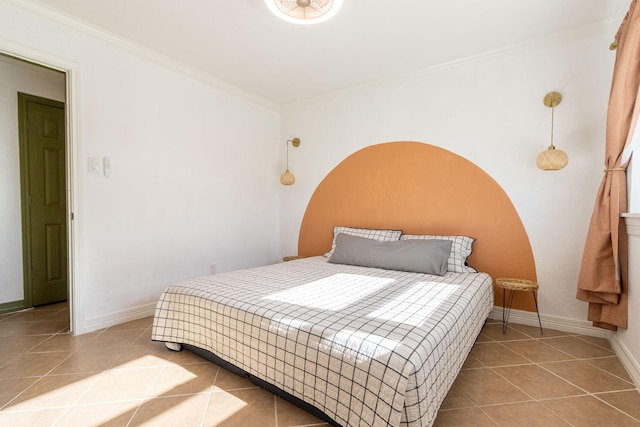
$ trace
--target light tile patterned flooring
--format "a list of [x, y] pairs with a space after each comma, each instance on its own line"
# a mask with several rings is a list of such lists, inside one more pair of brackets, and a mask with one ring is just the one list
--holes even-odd
[[[150, 342], [151, 317], [76, 337], [67, 334], [68, 312], [66, 304], [59, 304], [0, 316], [0, 426], [215, 426], [303, 426], [326, 425], [316, 418], [242, 379], [186, 351], [177, 353], [166, 350], [163, 344]], [[510, 323], [507, 334], [503, 335], [500, 323], [489, 320], [436, 418], [435, 426], [640, 426], [640, 396], [606, 339], [574, 335], [546, 329], [542, 338], [537, 328]]]

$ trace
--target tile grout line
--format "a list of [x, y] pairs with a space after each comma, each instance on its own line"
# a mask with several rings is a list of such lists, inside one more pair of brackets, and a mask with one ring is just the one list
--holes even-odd
[[[168, 364], [165, 359], [165, 363], [153, 382], [150, 384], [143, 397], [138, 404], [132, 415], [130, 417], [126, 425], [128, 427], [131, 423], [137, 414], [144, 402], [148, 400], [152, 400], [152, 398], [148, 398], [150, 392], [158, 381], [161, 376], [165, 371]], [[114, 363], [115, 365], [115, 360]]]
[[[490, 336], [484, 335], [488, 338], [497, 343], [503, 348], [531, 362], [531, 364], [536, 366], [553, 375], [562, 381], [572, 385], [586, 394], [578, 395], [579, 396], [589, 395], [596, 398], [597, 397], [583, 388], [578, 386], [543, 367], [539, 363], [532, 360], [528, 357], [515, 350], [512, 350], [505, 345], [503, 341], [494, 340]], [[530, 397], [534, 403], [541, 404], [542, 400], [536, 399], [525, 391], [499, 373], [494, 370], [495, 366], [487, 366], [491, 371], [520, 391], [526, 396]], [[538, 342], [553, 349], [565, 354], [570, 357], [569, 362], [582, 360], [575, 356], [542, 341], [542, 336], [540, 339], [533, 337], [528, 340], [523, 339], [519, 341], [531, 341]], [[474, 404], [476, 408], [481, 410], [489, 419], [498, 424], [496, 420], [495, 420], [461, 389], [458, 389], [465, 397]], [[563, 421], [571, 425], [571, 423], [545, 405], [541, 405]], [[616, 375], [596, 366], [588, 364], [616, 378], [623, 380]], [[585, 340], [579, 340], [587, 344], [600, 348], [604, 348], [598, 345]], [[618, 408], [614, 409], [635, 420], [635, 418]], [[505, 402], [495, 405], [508, 404], [513, 404], [518, 402]], [[517, 364], [515, 365], [507, 365], [510, 366], [524, 366], [530, 364]], [[516, 331], [524, 334], [528, 336], [528, 334], [520, 331]], [[485, 342], [481, 342], [476, 344], [481, 344]], [[615, 356], [615, 352], [611, 355]], [[610, 357], [608, 356], [600, 356], [603, 357]], [[547, 400], [554, 400], [552, 399], [544, 399]], [[584, 363], [589, 363], [585, 361]], [[569, 398], [565, 396], [564, 398]], [[588, 358], [592, 359], [596, 358]], [[498, 366], [502, 367], [506, 366]]]
[[[608, 348], [592, 342], [588, 340], [583, 338], [583, 336], [579, 335], [574, 336], [581, 341], [595, 346], [611, 352], [614, 354], [616, 354], [615, 353], [609, 345], [609, 348]], [[608, 343], [610, 344], [609, 340], [606, 338], [601, 338], [607, 340]]]
[[627, 379], [621, 377], [598, 366], [592, 364], [588, 362], [589, 360], [606, 358], [607, 357], [613, 357], [611, 356], [607, 356], [605, 357], [599, 358], [579, 359], [584, 361], [593, 367], [601, 371], [613, 376], [618, 379], [625, 382], [630, 384], [633, 388], [636, 388], [635, 384]]
[[[637, 418], [619, 408], [600, 398], [598, 395], [594, 394], [593, 397], [605, 404], [627, 416], [640, 423], [640, 419]], [[607, 392], [603, 393], [599, 393], [602, 394], [615, 393], [613, 392]], [[624, 391], [628, 391], [630, 390], [626, 390]], [[619, 392], [621, 391], [616, 391]]]
[[[83, 393], [80, 394], [66, 409], [57, 419], [53, 422], [51, 427], [55, 426], [58, 422], [68, 414], [77, 404], [89, 391], [99, 380], [101, 378], [105, 375], [106, 370], [103, 370], [96, 374], [99, 375], [94, 375], [95, 377], [91, 383], [86, 388]], [[72, 354], [75, 354], [79, 351], [77, 350]], [[80, 373], [74, 373], [77, 374], [82, 374]]]
[[[591, 364], [586, 361], [594, 359], [616, 356], [614, 352], [611, 356], [602, 356], [591, 358], [579, 358], [570, 354], [565, 351], [543, 342], [540, 339], [534, 338], [534, 340], [572, 357], [573, 359], [569, 360], [542, 362], [531, 361], [537, 366], [561, 380], [581, 390], [588, 395], [592, 394], [592, 393], [556, 373], [551, 371], [541, 364], [546, 363], [564, 363], [578, 361], [584, 362], [597, 369], [605, 373], [623, 381], [629, 384], [629, 381], [625, 380], [610, 372], [597, 366]], [[603, 348], [594, 344], [584, 340], [581, 341], [601, 348]], [[526, 356], [516, 352], [519, 355], [529, 360]]]
[[[487, 368], [515, 387], [527, 396], [531, 397], [533, 402], [540, 404], [545, 401], [557, 400], [589, 396], [593, 397], [634, 420], [639, 421], [634, 417], [621, 409], [616, 407], [601, 399], [594, 393], [592, 393], [542, 366], [541, 363], [555, 363], [581, 361], [603, 372], [623, 381], [628, 383], [629, 382], [608, 371], [597, 366], [589, 364], [586, 360], [605, 358], [615, 356], [615, 352], [610, 355], [583, 359], [572, 355], [563, 350], [541, 341], [545, 338], [537, 338], [533, 337], [530, 339], [524, 339], [516, 341], [535, 341], [567, 355], [573, 358], [565, 361], [543, 362], [536, 362], [522, 354], [505, 346], [504, 341], [492, 340], [504, 348], [513, 352], [519, 356], [531, 361], [531, 364], [535, 365], [565, 382], [575, 387], [579, 390], [583, 391], [584, 394], [543, 399], [535, 399], [515, 384], [493, 369], [493, 368], [519, 366], [525, 366], [529, 364], [504, 365], [491, 367], [487, 366]], [[482, 409], [484, 407], [530, 402], [532, 401], [512, 402], [504, 402], [491, 405], [477, 405], [464, 391], [459, 389], [462, 394], [473, 403], [476, 408], [479, 409], [493, 421], [497, 423], [487, 412]], [[571, 423], [546, 405], [541, 405], [546, 409], [571, 426]], [[610, 350], [586, 340], [579, 339], [579, 336], [573, 336], [587, 344], [609, 351]], [[613, 390], [607, 392], [609, 393], [637, 390], [631, 383], [630, 385], [634, 388], [623, 390]], [[512, 342], [517, 340], [507, 340]], [[525, 332], [517, 331], [523, 333]]]
[[[11, 399], [4, 405], [0, 407], [0, 412], [6, 412], [5, 409], [10, 405], [19, 397], [38, 383], [44, 378], [44, 375], [38, 378], [35, 382], [22, 391], [20, 392]], [[32, 377], [20, 377], [23, 378], [34, 378]], [[6, 381], [6, 378], [2, 379]]]
[[496, 426], [500, 426], [499, 422], [492, 417], [491, 416], [491, 415], [484, 411], [482, 407], [478, 406], [475, 407], [488, 417], [491, 421], [495, 423]]
[[[534, 398], [502, 375], [493, 369], [497, 367], [491, 367], [487, 366], [487, 368], [527, 396], [533, 400], [522, 401], [506, 402], [497, 403], [490, 405], [479, 405], [462, 390], [458, 390], [473, 403], [475, 408], [478, 409], [497, 425], [500, 425], [493, 417], [482, 408], [484, 407], [510, 405], [521, 403], [530, 403], [532, 402], [540, 405], [551, 412], [561, 420], [571, 426], [572, 424], [554, 411], [546, 406], [541, 404], [540, 401]], [[531, 361], [531, 364], [509, 365], [510, 366], [523, 366], [534, 365], [543, 369], [537, 362]], [[513, 350], [512, 351], [516, 354], [530, 361], [530, 359], [519, 353]], [[498, 343], [504, 348], [510, 350], [500, 342], [496, 341]], [[532, 338], [526, 341], [537, 341], [537, 338]], [[560, 379], [571, 384], [571, 383], [561, 378]], [[498, 367], [504, 367], [503, 365]]]
[[277, 402], [277, 401], [275, 393], [273, 396], [274, 412], [275, 427], [279, 427], [278, 417]]
[[[70, 352], [70, 354], [57, 365], [52, 368], [32, 384], [21, 392], [19, 393], [3, 406], [0, 409], [1, 412], [9, 405], [22, 395], [44, 379], [46, 377], [54, 370], [67, 360], [74, 354], [78, 351], [77, 350]], [[23, 355], [28, 353], [35, 348], [40, 345], [50, 340], [55, 336], [62, 333], [59, 330], [58, 332], [51, 334], [51, 336], [40, 343], [28, 349], [21, 353]], [[58, 407], [67, 409], [54, 421], [52, 425], [56, 424], [62, 416], [68, 412], [69, 407], [63, 406]], [[37, 409], [27, 410], [24, 412], [36, 412], [42, 410], [42, 408]]]
[[202, 417], [200, 427], [205, 427], [205, 423], [207, 414], [211, 403], [211, 399], [213, 398], [213, 394], [216, 382], [217, 382], [218, 377], [221, 367], [217, 365], [217, 369], [213, 379], [213, 382], [208, 394], [208, 400], [206, 405], [205, 406]]
[[[584, 388], [578, 385], [554, 372], [548, 369], [541, 364], [537, 364], [540, 368], [557, 377], [562, 380], [583, 391], [587, 394], [601, 393], [601, 392], [591, 392]], [[600, 369], [594, 366], [589, 364], [591, 366], [600, 370], [605, 373], [623, 381], [630, 384], [635, 390], [635, 387], [627, 381], [623, 380], [611, 373], [605, 370]], [[617, 390], [606, 390], [602, 392], [608, 392], [627, 391], [631, 389], [619, 389]], [[575, 362], [579, 362], [588, 363], [585, 361], [589, 359], [576, 359]], [[564, 362], [542, 362], [545, 363], [566, 363]]]
[[[72, 352], [64, 359], [48, 371], [42, 375], [38, 375], [31, 377], [16, 377], [19, 378], [27, 378], [40, 377], [35, 382], [21, 392], [14, 396], [11, 400], [1, 407], [0, 406], [0, 411], [4, 410], [4, 409], [19, 397], [41, 381], [54, 370], [71, 357], [76, 351]], [[27, 354], [30, 350], [25, 350], [27, 351], [22, 352], [21, 355]], [[49, 340], [47, 338], [43, 343]], [[36, 345], [30, 349], [37, 347]], [[39, 353], [34, 353], [37, 354]], [[4, 378], [7, 379], [9, 378]]]
[[[87, 395], [89, 391], [93, 388], [98, 381], [102, 378], [112, 369], [116, 362], [115, 360], [107, 367], [102, 369], [94, 375], [95, 377], [91, 383], [85, 390], [71, 405], [67, 407], [63, 414], [54, 421], [51, 427], [55, 426], [58, 422], [74, 408], [84, 406], [79, 404], [80, 400]], [[103, 328], [94, 338], [89, 341], [91, 342], [98, 339], [102, 334], [108, 330], [108, 328]], [[121, 402], [117, 400], [116, 401], [102, 402], [92, 403], [95, 404], [103, 404], [115, 402]], [[77, 348], [72, 354], [76, 354], [81, 351]], [[127, 399], [123, 401], [134, 401], [138, 399]], [[75, 374], [81, 374], [81, 372], [76, 372]], [[92, 372], [84, 372], [89, 374]], [[69, 374], [73, 374], [75, 373], [67, 373]]]

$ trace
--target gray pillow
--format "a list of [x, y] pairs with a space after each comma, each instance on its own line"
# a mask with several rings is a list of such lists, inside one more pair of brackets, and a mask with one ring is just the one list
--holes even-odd
[[455, 235], [450, 236], [446, 235], [413, 235], [403, 234], [400, 238], [400, 240], [414, 239], [446, 239], [452, 241], [451, 253], [448, 262], [448, 271], [461, 273], [464, 272], [471, 272], [475, 273], [478, 271], [467, 265], [467, 259], [472, 252], [472, 245], [476, 239], [467, 236]]
[[386, 242], [380, 242], [376, 240], [341, 233], [336, 236], [336, 247], [328, 262], [335, 263], [404, 271], [441, 275], [446, 274], [452, 244], [451, 240], [406, 240]]

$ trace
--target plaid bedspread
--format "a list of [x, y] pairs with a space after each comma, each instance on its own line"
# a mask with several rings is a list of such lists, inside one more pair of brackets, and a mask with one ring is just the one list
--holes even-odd
[[157, 304], [152, 331], [152, 340], [189, 344], [205, 349], [257, 377], [318, 408], [342, 426], [428, 426], [432, 424], [439, 408], [456, 377], [493, 305], [492, 279], [484, 273], [449, 273], [443, 277], [380, 269], [330, 264], [321, 256], [190, 280], [168, 287]]

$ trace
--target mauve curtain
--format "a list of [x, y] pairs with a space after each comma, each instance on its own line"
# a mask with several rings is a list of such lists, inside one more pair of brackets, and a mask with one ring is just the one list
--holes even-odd
[[619, 327], [626, 328], [628, 319], [627, 238], [624, 222], [620, 218], [620, 213], [627, 212], [627, 202], [626, 167], [629, 161], [630, 150], [624, 148], [631, 146], [640, 107], [639, 93], [640, 77], [640, 8], [636, 7], [637, 0], [633, 0], [616, 36], [617, 49], [607, 116], [604, 177], [598, 191], [585, 246], [578, 283], [577, 298], [589, 303], [588, 318], [595, 326], [615, 330]]

